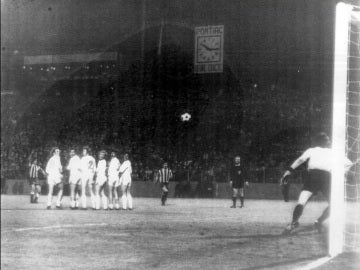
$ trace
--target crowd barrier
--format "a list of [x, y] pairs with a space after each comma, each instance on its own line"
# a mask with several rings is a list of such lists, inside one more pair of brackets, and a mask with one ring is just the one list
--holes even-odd
[[[201, 194], [197, 193], [197, 182], [191, 182], [189, 187], [186, 191], [182, 185], [177, 182], [170, 182], [169, 187], [169, 197], [180, 197], [189, 198], [196, 197], [231, 198], [231, 186], [227, 183], [218, 183], [213, 186], [212, 190], [206, 191]], [[250, 183], [250, 186], [245, 188], [245, 197], [248, 199], [263, 199], [284, 200], [282, 190], [278, 184], [270, 183]], [[133, 181], [132, 186], [132, 193], [134, 197], [159, 197], [161, 193], [160, 185], [152, 182]], [[2, 194], [17, 195], [15, 194], [23, 195], [29, 194], [30, 188], [26, 180], [11, 179], [2, 184]], [[291, 184], [289, 190], [289, 200], [296, 200], [301, 190], [302, 184]], [[47, 185], [45, 179], [41, 182], [43, 196], [47, 193]], [[64, 190], [64, 194], [65, 196], [69, 195], [69, 185], [65, 185]], [[321, 196], [316, 199], [323, 199]]]

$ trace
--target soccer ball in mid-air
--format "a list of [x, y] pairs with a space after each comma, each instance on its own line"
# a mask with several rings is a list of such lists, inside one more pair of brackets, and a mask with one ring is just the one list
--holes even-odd
[[185, 122], [190, 120], [191, 119], [191, 115], [189, 113], [185, 113], [181, 115], [181, 121]]

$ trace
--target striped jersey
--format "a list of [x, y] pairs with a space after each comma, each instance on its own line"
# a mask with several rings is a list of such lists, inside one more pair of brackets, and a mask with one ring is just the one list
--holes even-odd
[[39, 176], [39, 171], [41, 171], [42, 170], [40, 166], [35, 164], [31, 164], [30, 168], [29, 173], [30, 178], [35, 179], [37, 179]]
[[168, 183], [171, 178], [173, 177], [173, 173], [172, 173], [171, 169], [167, 168], [163, 168], [158, 171], [158, 178], [160, 183]]

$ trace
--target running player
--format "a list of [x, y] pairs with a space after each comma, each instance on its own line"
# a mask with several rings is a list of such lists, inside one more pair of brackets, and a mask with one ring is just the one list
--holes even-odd
[[70, 152], [70, 159], [67, 168], [68, 171], [69, 169], [70, 177], [69, 175], [70, 193], [70, 198], [71, 202], [70, 207], [72, 209], [76, 209], [79, 207], [78, 196], [81, 186], [81, 161], [78, 155], [76, 155], [75, 149], [71, 149]]
[[95, 187], [96, 201], [96, 210], [100, 210], [100, 195], [101, 197], [104, 211], [108, 209], [108, 199], [105, 193], [105, 188], [107, 184], [107, 178], [106, 174], [107, 166], [105, 158], [106, 153], [105, 150], [103, 150], [99, 152], [99, 159], [96, 170], [96, 183]]
[[168, 168], [168, 164], [166, 161], [163, 165], [163, 168], [159, 170], [156, 178], [160, 183], [162, 191], [161, 200], [161, 205], [164, 206], [167, 199], [169, 187], [169, 182], [170, 180], [173, 176], [172, 170]]
[[247, 181], [245, 181], [244, 176], [244, 170], [242, 166], [241, 165], [241, 157], [239, 156], [235, 156], [234, 160], [234, 164], [230, 167], [229, 176], [230, 180], [230, 184], [232, 188], [232, 198], [233, 204], [230, 208], [236, 208], [236, 201], [238, 196], [240, 196], [240, 201], [241, 203], [240, 208], [244, 207], [244, 182], [247, 186], [249, 185]]
[[56, 204], [56, 208], [61, 209], [62, 209], [61, 205], [61, 201], [63, 193], [63, 188], [62, 177], [63, 179], [62, 171], [62, 167], [60, 159], [60, 152], [59, 148], [56, 147], [51, 150], [51, 157], [48, 162], [46, 167], [47, 179], [49, 188], [48, 193], [47, 205], [47, 209], [51, 209], [53, 191], [55, 186], [59, 188], [57, 201]]
[[109, 196], [109, 209], [112, 210], [114, 209], [114, 203], [116, 209], [120, 209], [118, 189], [120, 184], [119, 176], [120, 162], [118, 158], [117, 159], [116, 154], [113, 150], [111, 153], [111, 159], [109, 165], [108, 172], [108, 176]]
[[45, 171], [38, 165], [38, 161], [36, 157], [31, 164], [30, 166], [29, 175], [29, 183], [31, 188], [30, 195], [30, 202], [33, 203], [37, 203], [38, 201], [39, 195], [41, 191], [41, 188], [39, 180], [39, 172], [40, 172], [45, 176], [47, 175]]
[[81, 159], [81, 188], [82, 192], [81, 197], [82, 205], [82, 209], [85, 210], [87, 209], [86, 196], [86, 187], [88, 186], [90, 190], [92, 208], [95, 209], [96, 207], [95, 202], [94, 181], [94, 176], [96, 168], [96, 162], [94, 158], [90, 155], [89, 154], [90, 150], [88, 147], [84, 147], [83, 150], [83, 155]]
[[131, 180], [132, 168], [130, 160], [129, 162], [128, 154], [124, 154], [123, 161], [123, 162], [120, 167], [119, 172], [121, 174], [120, 181], [122, 193], [122, 209], [124, 210], [129, 209], [127, 210], [132, 210], [133, 206], [132, 197], [130, 191], [132, 179]]
[[[319, 133], [314, 137], [313, 142], [314, 147], [308, 149], [289, 167], [280, 180], [281, 186], [293, 172], [297, 168], [303, 163], [307, 162], [307, 173], [302, 190], [299, 196], [298, 202], [294, 210], [291, 223], [285, 228], [284, 233], [289, 233], [299, 226], [299, 222], [298, 221], [303, 212], [305, 206], [314, 193], [316, 195], [320, 190], [329, 202], [330, 194], [330, 185], [332, 157], [332, 150], [329, 148], [330, 144], [330, 138], [324, 133]], [[323, 221], [326, 220], [329, 215], [329, 206], [327, 206], [320, 217], [315, 222], [315, 226], [320, 232], [321, 230]], [[352, 163], [345, 157], [345, 172], [352, 166]]]

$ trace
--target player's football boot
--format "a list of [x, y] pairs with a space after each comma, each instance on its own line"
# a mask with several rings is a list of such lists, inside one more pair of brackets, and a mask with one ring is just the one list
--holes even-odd
[[34, 203], [34, 195], [32, 194], [30, 194], [30, 203]]
[[237, 208], [235, 207], [237, 206], [233, 205], [229, 208]]
[[291, 234], [295, 229], [299, 227], [299, 222], [293, 222], [289, 224], [288, 224], [284, 230], [283, 234]]
[[46, 208], [47, 210], [51, 210], [51, 206], [49, 204]]
[[63, 209], [61, 205], [56, 205], [56, 207], [58, 210], [62, 210]]
[[322, 224], [317, 220], [314, 222], [314, 226], [316, 230], [320, 233], [322, 232], [323, 228]]

